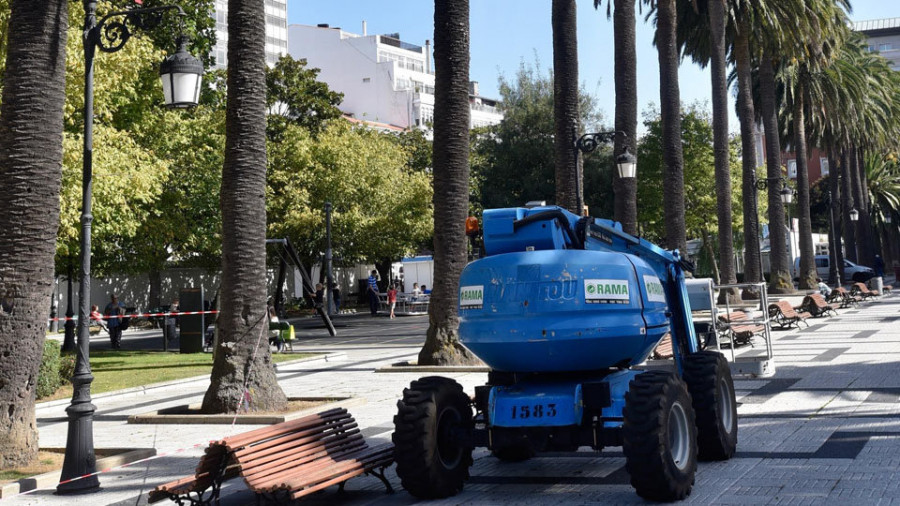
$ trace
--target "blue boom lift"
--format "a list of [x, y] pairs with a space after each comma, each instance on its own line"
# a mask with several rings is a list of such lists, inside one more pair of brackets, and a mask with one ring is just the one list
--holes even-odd
[[[459, 340], [490, 367], [487, 385], [477, 386], [472, 398], [452, 379], [433, 376], [413, 381], [398, 403], [394, 436], [397, 473], [407, 491], [419, 498], [443, 498], [459, 493], [468, 477], [473, 447], [488, 447], [498, 459], [513, 461], [525, 460], [539, 452], [622, 446], [632, 485], [640, 496], [655, 501], [681, 500], [690, 494], [698, 460], [726, 460], [733, 456], [737, 440], [737, 413], [730, 367], [722, 354], [701, 349], [694, 327], [683, 276], [690, 267], [678, 254], [622, 232], [620, 223], [576, 215], [556, 206], [486, 210], [483, 215], [484, 258], [469, 264], [462, 273], [459, 292]], [[676, 372], [635, 369], [667, 334], [672, 336]]]

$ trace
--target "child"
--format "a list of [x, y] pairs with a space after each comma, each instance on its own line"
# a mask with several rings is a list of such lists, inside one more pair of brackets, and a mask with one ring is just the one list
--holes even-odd
[[92, 305], [91, 308], [90, 319], [95, 321], [97, 325], [99, 325], [103, 330], [108, 332], [108, 329], [106, 323], [103, 318], [103, 315], [99, 311], [98, 305]]
[[395, 316], [395, 309], [397, 298], [397, 284], [393, 284], [389, 289], [387, 293], [387, 300], [389, 304], [390, 308], [390, 313], [389, 318], [394, 320]]

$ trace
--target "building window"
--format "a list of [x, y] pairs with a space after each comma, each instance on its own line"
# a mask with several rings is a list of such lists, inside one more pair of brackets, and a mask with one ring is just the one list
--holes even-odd
[[829, 161], [827, 157], [820, 157], [821, 176], [824, 177], [829, 175]]
[[883, 43], [879, 44], [878, 49], [880, 51], [887, 51], [892, 49], [892, 44], [890, 43]]
[[871, 44], [870, 43], [867, 47], [868, 52], [874, 52], [876, 49], [875, 45]]
[[363, 78], [362, 81], [364, 83], [369, 83], [371, 80], [371, 78], [367, 77], [365, 78]]
[[791, 178], [796, 178], [797, 176], [797, 166], [795, 158], [787, 161], [788, 173], [788, 177]]

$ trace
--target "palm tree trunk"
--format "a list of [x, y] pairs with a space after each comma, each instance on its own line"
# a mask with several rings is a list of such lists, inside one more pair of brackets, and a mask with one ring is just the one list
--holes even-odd
[[[637, 103], [635, 17], [635, 0], [616, 0], [613, 17], [615, 46], [614, 50], [616, 103], [615, 108], [615, 131], [624, 132], [625, 136], [617, 135], [614, 142], [614, 155], [618, 156], [628, 147], [636, 154]], [[628, 234], [637, 235], [637, 205], [636, 200], [637, 178], [618, 178], [618, 171], [614, 171], [614, 219], [622, 224], [623, 230]]]
[[829, 186], [830, 196], [829, 203], [831, 239], [829, 248], [831, 261], [830, 261], [829, 284], [835, 286], [842, 284], [844, 275], [843, 269], [838, 267], [844, 265], [844, 258], [842, 244], [842, 239], [843, 235], [840, 209], [841, 193], [839, 177], [840, 171], [838, 170], [839, 164], [834, 153], [830, 158], [830, 166], [834, 168], [829, 176]]
[[664, 202], [666, 237], [666, 247], [686, 253], [686, 232], [684, 199], [683, 158], [681, 131], [681, 117], [678, 69], [680, 60], [676, 34], [677, 22], [675, 0], [658, 0], [657, 5], [657, 36], [656, 41], [660, 71], [660, 108], [662, 128], [662, 144], [665, 168], [664, 177]]
[[793, 117], [796, 149], [798, 202], [799, 240], [800, 254], [799, 289], [811, 289], [816, 287], [816, 270], [812, 238], [807, 150], [807, 143], [805, 125], [806, 80], [809, 78], [804, 66], [800, 72], [800, 81], [795, 98]]
[[[737, 102], [742, 144], [742, 193], [745, 257], [744, 272], [744, 282], [757, 282], [762, 281], [759, 238], [758, 195], [755, 187], [756, 175], [756, 139], [754, 126], [755, 114], [752, 98], [752, 72], [747, 28], [741, 27], [736, 35], [734, 46], [738, 84]], [[758, 298], [760, 294], [750, 291], [744, 291], [743, 298]]]
[[0, 469], [32, 463], [38, 455], [38, 434], [34, 407], [36, 386], [47, 326], [47, 304], [53, 289], [55, 244], [59, 220], [59, 200], [62, 171], [62, 144], [68, 4], [66, 0], [12, 0], [10, 7], [7, 55], [0, 112], [0, 199], [4, 204], [0, 217], [0, 302], [3, 312], [0, 316]]
[[785, 222], [785, 212], [780, 194], [781, 186], [771, 178], [781, 178], [781, 151], [777, 118], [775, 83], [773, 59], [768, 48], [766, 48], [759, 66], [760, 102], [765, 132], [767, 165], [767, 177], [771, 179], [768, 188], [768, 205], [770, 252], [770, 279], [768, 292], [775, 294], [792, 293], [794, 289], [790, 274], [790, 269]]
[[853, 208], [857, 210], [859, 214], [858, 220], [852, 223], [855, 233], [855, 237], [856, 241], [853, 261], [861, 263], [864, 261], [864, 253], [865, 237], [862, 225], [862, 217], [864, 213], [864, 202], [861, 197], [861, 184], [859, 174], [859, 170], [860, 166], [858, 158], [858, 151], [855, 145], [850, 149], [849, 158], [850, 162], [849, 169], [851, 190], [853, 198]]
[[861, 146], [858, 151], [857, 162], [857, 167], [860, 184], [858, 198], [861, 203], [859, 210], [860, 214], [859, 221], [860, 244], [863, 246], [860, 251], [859, 257], [862, 264], [874, 268], [875, 262], [876, 247], [871, 212], [872, 208], [870, 204], [868, 186], [868, 181], [865, 168], [865, 154], [864, 150]]
[[459, 342], [457, 301], [460, 275], [467, 261], [467, 237], [464, 230], [468, 209], [469, 183], [469, 112], [468, 90], [469, 68], [469, 0], [435, 0], [434, 17], [435, 108], [434, 116], [433, 172], [434, 184], [434, 281], [429, 308], [429, 325], [424, 346], [417, 357], [419, 365], [444, 365], [477, 363], [478, 359]]
[[583, 214], [579, 206], [583, 204], [582, 177], [578, 153], [574, 146], [574, 142], [577, 137], [579, 117], [578, 90], [578, 68], [576, 7], [575, 0], [552, 0], [552, 16], [554, 75], [555, 175], [557, 205], [561, 206], [578, 215]]
[[277, 382], [269, 350], [266, 275], [266, 215], [265, 200], [266, 178], [266, 154], [265, 15], [264, 2], [257, 0], [228, 0], [228, 60], [225, 156], [220, 197], [222, 213], [222, 279], [220, 291], [220, 311], [217, 322], [221, 348], [216, 350], [210, 385], [204, 397], [202, 410], [207, 413], [234, 413], [245, 406], [251, 411], [283, 409], [288, 400]]
[[[842, 153], [841, 174], [841, 191], [840, 195], [841, 209], [841, 217], [845, 239], [844, 246], [846, 258], [854, 263], [858, 260], [856, 252], [856, 229], [855, 224], [850, 218], [850, 212], [855, 206], [852, 187], [853, 173], [850, 161], [849, 149], [844, 149]], [[850, 280], [844, 279], [842, 271], [842, 279], [845, 283]]]
[[[718, 229], [719, 263], [721, 274], [720, 284], [733, 284], [737, 282], [735, 269], [732, 220], [732, 187], [729, 160], [728, 104], [727, 91], [725, 32], [725, 0], [708, 0], [712, 54], [710, 59], [712, 85], [713, 125], [715, 171]], [[730, 302], [739, 302], [741, 298], [738, 289], [726, 289], [720, 291], [719, 302], [724, 303], [727, 297]]]

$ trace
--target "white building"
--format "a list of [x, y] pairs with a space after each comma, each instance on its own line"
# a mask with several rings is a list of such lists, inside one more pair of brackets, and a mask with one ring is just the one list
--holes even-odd
[[[268, 65], [273, 66], [280, 57], [287, 54], [287, 19], [286, 0], [265, 0], [266, 26], [266, 60]], [[223, 69], [227, 67], [227, 53], [228, 31], [227, 17], [228, 11], [228, 0], [215, 0], [215, 10], [212, 15], [216, 21], [216, 45], [211, 49], [211, 54], [215, 59], [215, 69]]]
[[[306, 59], [309, 67], [321, 69], [318, 78], [332, 89], [345, 94], [340, 109], [357, 120], [383, 123], [403, 128], [418, 127], [428, 131], [434, 115], [434, 75], [431, 63], [431, 43], [427, 40], [424, 47], [400, 41], [399, 34], [379, 35], [368, 35], [363, 21], [363, 35], [358, 35], [324, 25], [290, 25], [288, 30], [289, 38], [288, 52], [294, 59]], [[471, 82], [470, 87], [471, 128], [499, 123], [503, 117], [497, 108], [497, 100], [478, 96], [478, 82]]]
[[888, 60], [890, 65], [893, 70], [900, 70], [900, 18], [888, 18], [863, 21], [854, 23], [854, 30], [861, 33], [866, 36], [868, 43], [868, 50], [871, 52], [877, 52]]

